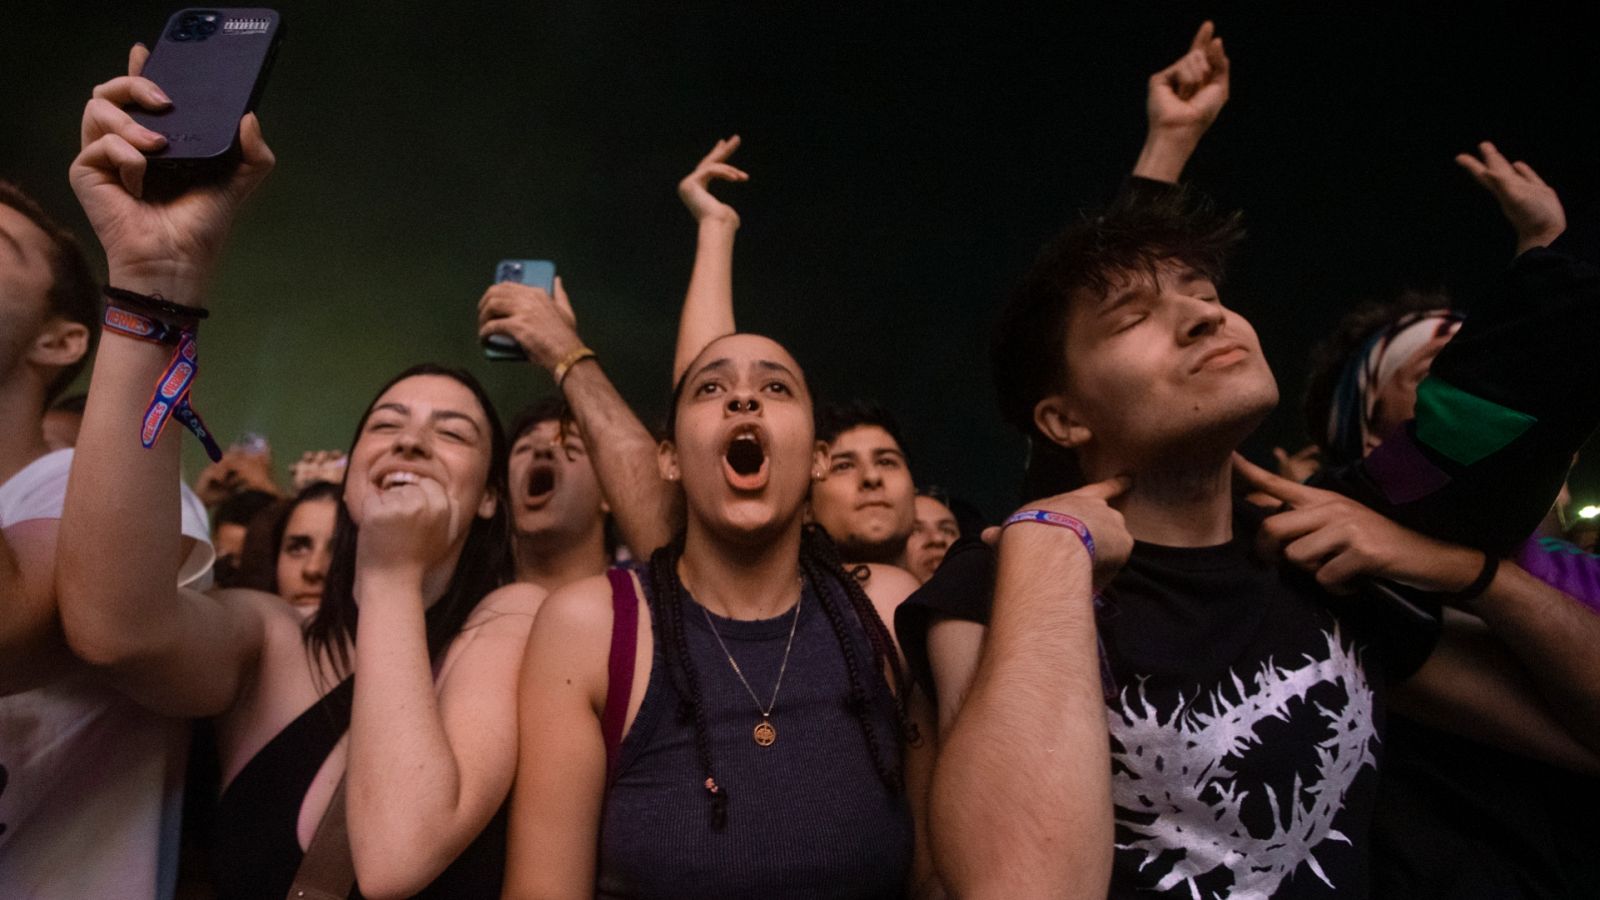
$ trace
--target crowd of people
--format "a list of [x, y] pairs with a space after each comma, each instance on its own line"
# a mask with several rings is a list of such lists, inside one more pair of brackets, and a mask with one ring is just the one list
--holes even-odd
[[[307, 450], [281, 484], [264, 438], [217, 448], [187, 391], [224, 354], [201, 352], [213, 276], [239, 210], [276, 162], [254, 115], [240, 121], [238, 163], [224, 179], [146, 195], [147, 155], [165, 141], [129, 115], [170, 106], [136, 45], [126, 72], [93, 88], [70, 180], [108, 265], [101, 285], [78, 242], [19, 187], [0, 182], [0, 415], [0, 630], [0, 897], [175, 897], [1575, 897], [1593, 894], [1595, 830], [1585, 819], [1600, 774], [1600, 558], [1567, 540], [1563, 487], [1576, 452], [1600, 420], [1600, 397], [1573, 395], [1600, 321], [1600, 261], [1536, 170], [1484, 143], [1455, 162], [1498, 203], [1515, 238], [1505, 271], [1468, 315], [1438, 293], [1415, 292], [1355, 309], [1313, 353], [1305, 409], [1313, 445], [1261, 470], [1236, 452], [1281, 398], [1252, 324], [1221, 299], [1224, 269], [1243, 235], [1239, 218], [1179, 179], [1229, 95], [1229, 58], [1209, 21], [1179, 58], [1148, 80], [1146, 142], [1121, 190], [1047, 243], [999, 315], [991, 347], [1000, 410], [1030, 443], [1020, 508], [990, 523], [951, 486], [924, 483], [891, 411], [863, 398], [823, 402], [782, 340], [737, 330], [732, 275], [739, 214], [713, 187], [742, 180], [735, 137], [719, 141], [677, 187], [699, 235], [677, 333], [666, 422], [641, 422], [585, 341], [564, 285], [492, 284], [478, 302], [479, 336], [509, 336], [557, 388], [505, 426], [473, 373], [424, 361], [375, 384], [347, 450]], [[192, 487], [179, 477], [186, 429], [215, 454]], [[87, 393], [66, 393], [93, 357]]]

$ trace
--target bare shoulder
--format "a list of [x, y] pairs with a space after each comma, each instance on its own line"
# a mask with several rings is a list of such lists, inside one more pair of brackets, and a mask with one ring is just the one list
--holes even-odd
[[863, 586], [878, 612], [892, 632], [894, 613], [896, 609], [907, 597], [921, 586], [917, 579], [908, 572], [896, 566], [881, 564], [869, 564], [870, 575]]
[[525, 634], [548, 594], [545, 590], [535, 585], [521, 582], [513, 582], [499, 588], [485, 596], [479, 603], [467, 620], [464, 627], [470, 628], [496, 623], [499, 627], [519, 629]]
[[562, 586], [550, 594], [541, 605], [536, 625], [539, 635], [579, 640], [603, 637], [608, 643], [612, 624], [612, 587], [606, 576], [593, 576]]
[[608, 676], [608, 663], [613, 619], [610, 582], [603, 576], [594, 576], [563, 586], [550, 594], [541, 605], [528, 640], [522, 667], [523, 690], [538, 689], [540, 685], [579, 684], [592, 702], [603, 703]]
[[211, 602], [228, 609], [253, 627], [260, 626], [266, 640], [280, 640], [290, 636], [298, 644], [303, 620], [287, 601], [275, 594], [259, 590], [239, 588], [227, 588], [208, 591], [204, 595]]

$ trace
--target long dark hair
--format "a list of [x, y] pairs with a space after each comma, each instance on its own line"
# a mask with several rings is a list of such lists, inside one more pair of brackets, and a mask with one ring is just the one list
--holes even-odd
[[[507, 479], [508, 448], [506, 437], [492, 403], [479, 381], [464, 370], [427, 363], [409, 367], [381, 387], [358, 423], [351, 444], [352, 453], [377, 400], [395, 384], [412, 377], [428, 375], [448, 377], [467, 387], [474, 394], [489, 424], [491, 441], [487, 488], [499, 498], [493, 515], [488, 520], [474, 516], [460, 557], [443, 596], [426, 611], [425, 618], [429, 658], [436, 662], [483, 596], [512, 580]], [[305, 626], [304, 639], [314, 661], [328, 660], [339, 673], [348, 672], [352, 665], [348, 645], [355, 637], [358, 609], [353, 595], [358, 531], [343, 500], [339, 503], [328, 571], [321, 605]]]
[[[833, 543], [821, 528], [809, 524], [802, 528], [800, 571], [827, 617], [843, 654], [849, 682], [848, 707], [859, 722], [866, 748], [885, 788], [895, 795], [905, 788], [900, 758], [906, 744], [921, 740], [906, 711], [907, 681], [894, 640], [858, 579], [844, 568]], [[654, 618], [669, 677], [680, 700], [679, 719], [692, 723], [714, 829], [726, 826], [728, 792], [715, 779], [715, 764], [698, 672], [690, 653], [683, 619], [689, 598], [677, 570], [686, 542], [684, 531], [652, 555], [649, 568]], [[892, 688], [896, 725], [890, 736], [892, 751], [885, 754], [882, 737], [874, 722], [872, 697], [868, 690], [869, 679], [882, 679], [889, 673], [885, 686]], [[673, 388], [667, 421], [667, 439], [675, 440], [676, 415], [690, 369]], [[852, 635], [851, 616], [865, 632], [872, 658], [863, 661]], [[840, 593], [848, 604], [848, 609], [839, 602]]]
[[339, 504], [342, 494], [342, 485], [325, 481], [318, 481], [306, 486], [291, 499], [275, 501], [251, 518], [241, 553], [237, 586], [278, 594], [280, 587], [277, 580], [277, 566], [287, 525], [298, 507], [311, 501], [332, 501]]

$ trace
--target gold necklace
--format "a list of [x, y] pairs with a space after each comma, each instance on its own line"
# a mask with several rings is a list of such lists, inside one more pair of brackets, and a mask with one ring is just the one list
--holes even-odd
[[771, 721], [771, 717], [788, 663], [797, 626], [803, 595], [803, 587], [795, 605], [791, 628], [777, 679], [770, 702], [763, 708], [760, 700], [718, 632], [708, 610], [702, 604], [701, 608], [709, 628], [736, 675], [751, 697], [761, 715], [761, 721], [755, 725], [752, 734], [754, 742], [761, 747], [769, 747], [776, 742], [777, 732]]

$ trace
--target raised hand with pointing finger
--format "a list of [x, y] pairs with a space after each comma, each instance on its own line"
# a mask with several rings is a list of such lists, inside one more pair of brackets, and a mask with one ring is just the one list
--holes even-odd
[[1230, 63], [1212, 22], [1206, 21], [1198, 29], [1187, 52], [1175, 62], [1150, 77], [1147, 92], [1148, 131], [1146, 141], [1133, 172], [1135, 176], [1176, 183], [1185, 164], [1206, 131], [1216, 119], [1228, 99], [1230, 87]]
[[1337, 592], [1351, 592], [1363, 576], [1384, 578], [1427, 591], [1453, 593], [1472, 585], [1484, 562], [1481, 551], [1442, 542], [1402, 527], [1371, 509], [1340, 494], [1300, 484], [1273, 474], [1234, 454], [1234, 471], [1252, 488], [1285, 504], [1282, 510], [1263, 520], [1257, 542], [1264, 556], [1278, 557], [1313, 575], [1324, 588]]

